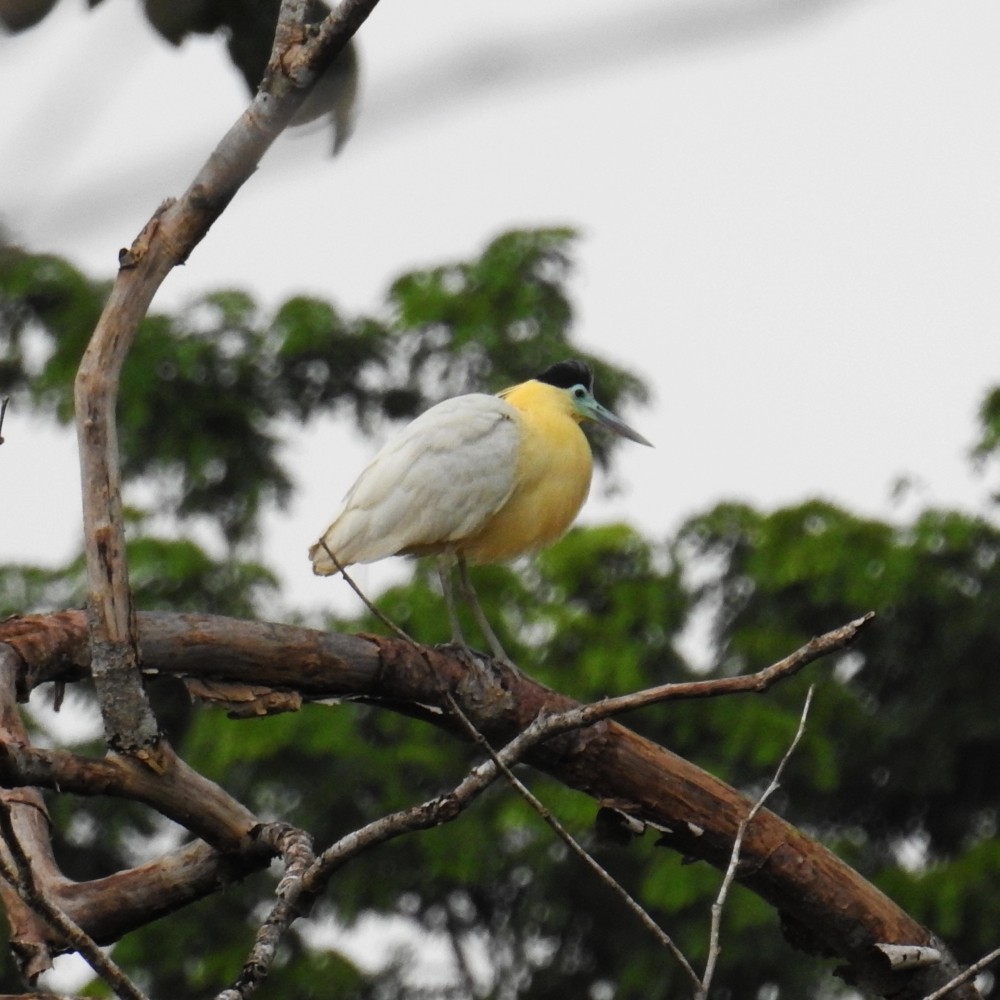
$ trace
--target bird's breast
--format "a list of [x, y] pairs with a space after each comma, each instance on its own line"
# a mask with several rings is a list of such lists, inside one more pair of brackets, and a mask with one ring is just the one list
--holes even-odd
[[559, 539], [573, 523], [588, 494], [592, 475], [592, 457], [588, 442], [577, 422], [565, 413], [538, 412], [518, 412], [519, 435], [514, 488], [507, 502], [474, 534], [464, 540], [457, 548], [469, 561], [483, 563], [508, 561], [543, 548]]

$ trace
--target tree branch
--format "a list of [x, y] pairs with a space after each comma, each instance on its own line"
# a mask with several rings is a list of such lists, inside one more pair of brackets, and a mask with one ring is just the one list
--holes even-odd
[[[449, 694], [449, 706], [473, 740], [482, 747], [499, 769], [508, 782], [579, 859], [615, 894], [653, 936], [659, 944], [671, 953], [695, 987], [700, 985], [697, 974], [681, 950], [638, 901], [588, 852], [581, 845], [552, 813], [517, 777], [511, 769], [511, 764], [504, 760], [464, 714], [453, 697]], [[534, 730], [538, 740], [545, 738], [546, 725], [532, 726], [512, 743], [522, 744], [526, 752], [531, 744], [524, 739], [525, 734]], [[556, 717], [549, 717], [546, 722]]]
[[711, 908], [710, 945], [705, 970], [694, 1000], [707, 1000], [709, 991], [720, 952], [720, 935], [721, 917], [728, 894], [737, 873], [743, 842], [747, 829], [766, 801], [780, 786], [781, 775], [804, 735], [806, 722], [814, 691], [814, 685], [811, 685], [804, 703], [796, 733], [780, 761], [774, 775], [766, 788], [754, 803], [747, 815], [741, 822], [734, 842], [730, 859], [717, 897]]
[[[354, 698], [408, 712], [418, 705], [438, 708], [422, 715], [453, 734], [460, 730], [446, 711], [449, 691], [476, 727], [495, 745], [505, 746], [534, 724], [531, 739], [541, 730], [547, 738], [523, 759], [599, 800], [612, 799], [635, 818], [665, 830], [660, 843], [726, 870], [739, 826], [753, 803], [701, 769], [616, 723], [592, 719], [621, 705], [612, 700], [584, 708], [588, 728], [552, 736], [581, 706], [505, 664], [450, 655], [447, 650], [414, 647], [400, 640], [331, 634], [289, 626], [232, 620], [206, 615], [146, 614], [137, 616], [145, 669], [158, 676], [195, 677], [297, 690], [307, 699]], [[786, 924], [795, 928], [800, 948], [841, 958], [845, 975], [865, 991], [916, 1000], [940, 985], [957, 970], [944, 961], [940, 967], [893, 973], [876, 944], [937, 945], [930, 933], [821, 845], [764, 808], [746, 833], [738, 879], [780, 911]], [[20, 688], [23, 697], [39, 682], [80, 677], [89, 666], [85, 623], [79, 611], [0, 622], [0, 640], [16, 648], [24, 663]], [[738, 682], [741, 691], [756, 691], [795, 670], [805, 657], [843, 647], [858, 630], [857, 622], [838, 630], [840, 646], [819, 637], [788, 658], [751, 676], [721, 680], [721, 691]], [[708, 696], [707, 681], [658, 689], [658, 697]], [[955, 994], [955, 1000], [979, 997], [968, 984]]]
[[[403, 835], [441, 825], [457, 818], [498, 776], [499, 768], [492, 760], [475, 767], [449, 792], [380, 818], [338, 840], [303, 870], [293, 872], [288, 870], [277, 891], [278, 898], [259, 930], [247, 961], [238, 979], [231, 988], [220, 993], [215, 1000], [246, 1000], [256, 992], [266, 977], [276, 956], [281, 937], [298, 917], [308, 910], [336, 872], [364, 852]], [[518, 751], [509, 746], [502, 751], [513, 764]]]
[[742, 693], [762, 693], [777, 683], [797, 674], [806, 665], [852, 644], [865, 626], [875, 618], [874, 611], [866, 614], [840, 627], [813, 638], [797, 650], [766, 668], [751, 674], [691, 682], [670, 683], [585, 706], [566, 720], [568, 724], [578, 726], [669, 700], [706, 698]]
[[15, 786], [26, 785], [88, 796], [105, 795], [142, 802], [183, 826], [213, 846], [224, 851], [237, 849], [243, 840], [260, 822], [253, 813], [215, 784], [194, 771], [170, 749], [167, 759], [161, 752], [158, 759], [168, 761], [162, 770], [153, 772], [126, 755], [110, 754], [102, 759], [94, 759], [66, 751], [0, 744], [0, 782]]
[[[47, 771], [47, 783], [57, 790], [96, 794], [104, 783], [104, 792], [126, 795], [133, 786], [147, 802], [229, 850], [221, 853], [203, 843], [190, 844], [146, 865], [80, 884], [63, 876], [52, 853], [47, 810], [36, 786], [0, 790], [0, 799], [9, 813], [10, 829], [31, 862], [33, 881], [42, 895], [98, 943], [111, 943], [129, 931], [268, 866], [275, 849], [262, 837], [246, 836], [257, 821], [215, 786], [214, 805], [201, 817], [189, 789], [203, 787], [204, 778], [192, 786], [180, 768], [172, 780], [159, 781], [143, 767], [120, 757], [96, 762], [57, 751], [55, 763], [46, 752], [33, 750], [16, 705], [16, 692], [23, 661], [10, 646], [0, 643], [0, 757], [16, 775], [8, 784], [32, 784], [31, 766]], [[10, 924], [10, 942], [25, 980], [32, 982], [51, 966], [52, 955], [66, 949], [68, 941], [24, 903], [13, 884], [0, 879], [0, 891]], [[40, 757], [22, 773], [11, 761], [30, 760], [32, 753]], [[14, 871], [14, 855], [7, 851], [8, 870]], [[99, 776], [93, 783], [83, 780], [82, 775]], [[70, 766], [60, 770], [59, 754]]]
[[125, 552], [119, 456], [115, 415], [121, 369], [156, 290], [173, 267], [184, 262], [253, 171], [261, 158], [301, 104], [315, 75], [347, 42], [374, 7], [378, 0], [344, 0], [312, 33], [303, 29], [301, 3], [283, 3], [273, 56], [260, 89], [250, 106], [224, 137], [181, 198], [163, 203], [128, 250], [119, 254], [119, 274], [79, 367], [74, 388], [82, 484], [84, 533], [89, 589], [90, 629], [94, 680], [98, 691], [108, 747], [138, 757], [157, 769], [158, 727], [141, 682], [137, 636]]
[[83, 957], [95, 972], [124, 1000], [148, 1000], [145, 996], [115, 963], [103, 953], [94, 940], [47, 897], [36, 881], [31, 861], [25, 851], [16, 832], [9, 805], [5, 800], [0, 800], [0, 834], [13, 861], [13, 866], [4, 859], [0, 860], [0, 872], [9, 884], [17, 888], [20, 896], [47, 923], [56, 930], [62, 939]]
[[1000, 959], [1000, 947], [985, 955], [953, 978], [942, 987], [925, 996], [922, 1000], [940, 1000], [953, 994], [957, 997], [956, 989], [974, 978], [992, 963]]

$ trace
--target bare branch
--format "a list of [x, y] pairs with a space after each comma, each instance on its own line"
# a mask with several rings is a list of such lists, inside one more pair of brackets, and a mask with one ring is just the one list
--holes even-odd
[[171, 269], [184, 261], [255, 169], [260, 159], [301, 104], [316, 73], [340, 51], [374, 7], [377, 0], [343, 0], [312, 34], [304, 31], [300, 3], [285, 3], [277, 32], [275, 52], [258, 95], [213, 152], [181, 199], [163, 203], [128, 250], [121, 252], [119, 274], [79, 367], [75, 385], [75, 403], [81, 467], [85, 548], [87, 562], [93, 674], [100, 700], [107, 744], [110, 748], [142, 758], [159, 742], [158, 727], [141, 682], [138, 643], [126, 561], [121, 499], [120, 465], [115, 414], [121, 368], [155, 292]]
[[747, 815], [740, 823], [734, 843], [729, 863], [716, 899], [711, 908], [710, 945], [704, 974], [699, 989], [695, 995], [695, 1000], [706, 1000], [720, 952], [720, 928], [723, 909], [739, 865], [742, 846], [747, 829], [766, 801], [780, 786], [780, 779], [788, 762], [798, 746], [805, 731], [805, 726], [814, 692], [814, 685], [810, 685], [802, 710], [797, 730], [792, 741], [780, 761], [774, 775], [766, 788], [754, 803]]
[[[498, 776], [498, 768], [492, 761], [476, 767], [450, 792], [376, 820], [342, 838], [326, 850], [300, 875], [283, 879], [279, 889], [279, 898], [258, 931], [252, 950], [239, 977], [232, 987], [219, 994], [215, 1000], [246, 1000], [255, 993], [266, 977], [275, 958], [281, 937], [302, 912], [306, 912], [314, 899], [325, 887], [334, 873], [362, 853], [399, 836], [447, 823], [457, 818]], [[513, 761], [509, 746], [503, 752]]]
[[[62, 878], [52, 852], [49, 818], [42, 796], [37, 789], [3, 787], [0, 791], [0, 798], [19, 851], [31, 859], [32, 875], [42, 892], [49, 897], [60, 886]], [[53, 951], [62, 943], [57, 934], [24, 899], [18, 890], [18, 881], [0, 881], [0, 892], [8, 915], [10, 944], [23, 977], [30, 982], [51, 967]], [[0, 747], [28, 745], [29, 737], [15, 702], [20, 664], [17, 654], [8, 645], [0, 645]], [[10, 871], [17, 871], [16, 859], [12, 850], [0, 851], [6, 866]]]
[[42, 918], [56, 930], [69, 947], [78, 952], [98, 975], [108, 983], [118, 996], [128, 1000], [146, 1000], [145, 995], [81, 928], [46, 897], [36, 882], [30, 861], [17, 835], [7, 801], [0, 798], [0, 833], [14, 862], [13, 867], [0, 858], [0, 874], [12, 885], [17, 887], [20, 895]]
[[274, 891], [279, 898], [284, 898], [294, 891], [294, 886], [301, 881], [316, 859], [311, 836], [287, 823], [270, 823], [255, 830], [255, 837], [273, 853], [280, 856], [285, 861], [285, 874]]
[[[450, 708], [474, 741], [482, 747], [500, 770], [508, 782], [532, 807], [576, 856], [616, 895], [663, 947], [670, 951], [695, 986], [699, 986], [699, 978], [683, 953], [640, 903], [587, 851], [578, 842], [552, 813], [517, 777], [506, 763], [462, 711], [453, 697], [449, 695]], [[538, 740], [544, 739], [544, 727], [540, 727], [536, 734]], [[526, 743], [522, 749], [529, 749]]]
[[[94, 794], [105, 781], [125, 796], [129, 787], [143, 790], [170, 815], [228, 849], [220, 853], [202, 842], [189, 844], [145, 865], [84, 883], [74, 882], [63, 876], [52, 853], [48, 813], [36, 787], [12, 787], [36, 779], [17, 772], [2, 780], [8, 787], [0, 790], [19, 844], [31, 861], [32, 875], [40, 893], [99, 944], [116, 941], [125, 933], [267, 866], [274, 851], [265, 838], [244, 836], [257, 822], [215, 786], [205, 800], [210, 807], [202, 816], [197, 794], [203, 778], [192, 784], [179, 767], [170, 779], [160, 781], [143, 766], [128, 758], [114, 757], [100, 762], [65, 754], [63, 770], [43, 751], [33, 751], [16, 703], [17, 680], [24, 665], [10, 645], [0, 644], [0, 756], [39, 753], [38, 766], [46, 769], [55, 789], [66, 792], [78, 786], [82, 794]], [[64, 938], [25, 904], [12, 885], [0, 879], [0, 890], [10, 925], [10, 943], [24, 978], [31, 983], [51, 965], [51, 955], [67, 946]], [[14, 859], [8, 854], [8, 866], [13, 871]], [[83, 774], [95, 780], [82, 781]]]
[[579, 722], [567, 718], [566, 722], [581, 725], [670, 700], [716, 697], [740, 693], [762, 693], [774, 685], [795, 675], [807, 664], [853, 644], [863, 628], [875, 618], [875, 612], [868, 613], [840, 627], [813, 638], [790, 655], [755, 673], [700, 681], [671, 683], [595, 703], [580, 710]]
[[[613, 721], [593, 719], [623, 706], [621, 701], [601, 702], [572, 717], [581, 706], [503, 663], [454, 655], [446, 649], [418, 648], [396, 639], [342, 635], [267, 623], [241, 622], [205, 615], [149, 614], [138, 615], [145, 670], [160, 676], [193, 676], [300, 691], [304, 699], [359, 699], [412, 714], [418, 706], [426, 706], [421, 717], [454, 734], [459, 727], [447, 709], [448, 692], [489, 742], [516, 751], [518, 739], [546, 738], [529, 749], [523, 760], [600, 801], [613, 800], [621, 812], [663, 830], [659, 843], [689, 857], [699, 858], [726, 871], [736, 834], [752, 803], [715, 777]], [[916, 1000], [955, 974], [954, 964], [902, 973], [890, 971], [876, 944], [938, 945], [932, 934], [823, 846], [764, 808], [746, 831], [741, 849], [741, 883], [780, 911], [803, 949], [837, 955], [859, 988]], [[16, 649], [23, 661], [20, 683], [23, 694], [44, 680], [74, 680], [85, 674], [89, 661], [84, 618], [78, 611], [0, 622], [0, 639]], [[754, 691], [797, 668], [806, 657], [839, 648], [857, 633], [857, 622], [806, 645], [800, 653], [747, 678], [726, 678], [722, 691], [735, 679], [744, 691]], [[658, 697], [705, 696], [710, 692], [702, 683], [659, 690]], [[971, 1000], [978, 993], [967, 985], [954, 997]], [[551, 733], [582, 721], [586, 729]]]
[[153, 771], [130, 756], [111, 754], [102, 759], [94, 759], [62, 750], [44, 750], [27, 746], [2, 743], [0, 747], [0, 780], [9, 787], [34, 786], [83, 795], [108, 795], [142, 802], [190, 830], [217, 848], [233, 851], [260, 821], [254, 814], [217, 785], [193, 770], [164, 743], [157, 750], [160, 771]]

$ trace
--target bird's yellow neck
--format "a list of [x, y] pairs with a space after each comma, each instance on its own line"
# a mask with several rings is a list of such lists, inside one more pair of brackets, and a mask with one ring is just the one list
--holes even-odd
[[582, 417], [575, 408], [566, 390], [533, 379], [501, 391], [499, 395], [523, 414], [540, 423], [552, 421], [557, 425], [568, 417], [578, 424], [582, 421]]
[[476, 535], [465, 540], [457, 549], [472, 562], [492, 562], [508, 560], [545, 547], [563, 535], [577, 515], [589, 489], [592, 465], [590, 448], [579, 424], [581, 420], [566, 390], [532, 379], [499, 394], [516, 411], [520, 438], [512, 493], [505, 504]]

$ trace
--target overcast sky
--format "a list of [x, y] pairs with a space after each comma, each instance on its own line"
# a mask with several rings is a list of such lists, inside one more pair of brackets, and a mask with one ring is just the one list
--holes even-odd
[[[167, 279], [154, 306], [171, 308], [220, 285], [247, 288], [270, 306], [299, 291], [327, 296], [349, 310], [376, 310], [389, 280], [404, 269], [471, 255], [509, 226], [571, 224], [583, 231], [573, 289], [578, 343], [642, 372], [655, 392], [649, 408], [625, 414], [658, 448], [621, 447], [618, 467], [626, 491], [608, 498], [597, 487], [583, 520], [629, 519], [661, 538], [689, 515], [726, 496], [770, 506], [820, 495], [872, 515], [902, 516], [916, 504], [980, 505], [990, 484], [971, 475], [967, 458], [981, 395], [1000, 378], [1000, 75], [996, 59], [1000, 14], [996, 0], [726, 0], [510, 3], [384, 0], [361, 31], [362, 96], [356, 133], [340, 158], [329, 160], [325, 133], [282, 138], [191, 259]], [[64, 0], [37, 29], [0, 42], [0, 221], [28, 248], [61, 252], [95, 277], [113, 277], [118, 247], [129, 244], [163, 196], [180, 194], [248, 98], [218, 39], [199, 39], [172, 50], [151, 32], [134, 0], [107, 0], [92, 13], [81, 0]], [[0, 464], [5, 482], [18, 482], [16, 516], [0, 518], [0, 558], [60, 561], [75, 548], [79, 527], [79, 489], [73, 434], [51, 434], [9, 412]], [[351, 428], [325, 424], [293, 446], [299, 491], [292, 509], [268, 519], [264, 548], [286, 573], [290, 600], [317, 607], [342, 583], [312, 579], [305, 554], [373, 445], [352, 440]], [[899, 474], [920, 484], [908, 508], [893, 509], [889, 489]]]

